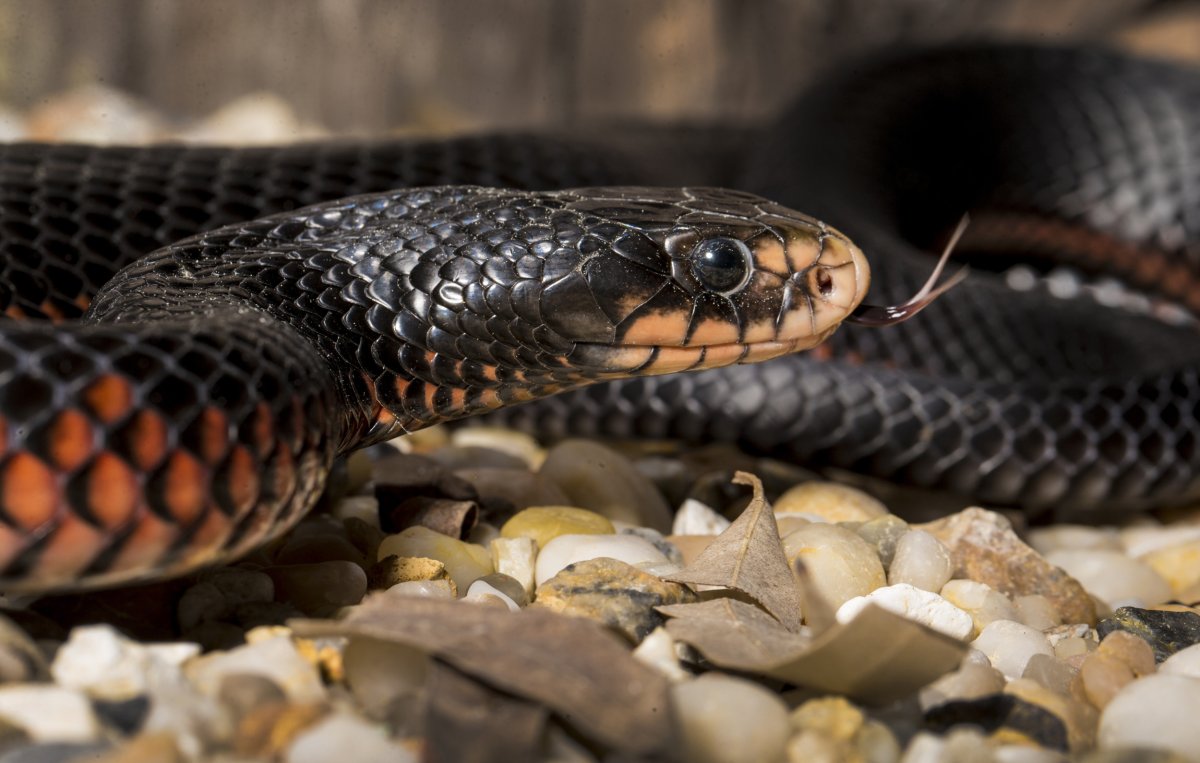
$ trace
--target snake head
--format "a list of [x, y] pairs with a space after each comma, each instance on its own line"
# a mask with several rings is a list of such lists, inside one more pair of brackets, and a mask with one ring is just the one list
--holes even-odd
[[870, 273], [863, 253], [844, 235], [814, 219], [748, 193], [714, 188], [681, 189], [613, 188], [568, 192], [566, 207], [582, 214], [584, 234], [579, 243], [579, 256], [561, 270], [548, 269], [539, 309], [548, 327], [574, 347], [564, 356], [568, 365], [600, 377], [668, 373], [763, 360], [816, 346], [853, 313], [867, 291]]

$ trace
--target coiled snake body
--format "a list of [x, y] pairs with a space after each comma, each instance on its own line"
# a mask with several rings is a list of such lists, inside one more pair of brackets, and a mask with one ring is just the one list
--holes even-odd
[[[335, 454], [448, 418], [467, 416], [613, 378], [633, 377], [511, 409], [512, 418], [541, 430], [730, 439], [760, 450], [861, 469], [1023, 506], [1123, 511], [1198, 494], [1196, 333], [1137, 315], [1113, 316], [1092, 303], [1012, 290], [978, 276], [942, 296], [921, 319], [881, 332], [839, 332], [836, 347], [818, 357], [787, 354], [824, 340], [862, 301], [869, 281], [860, 251], [833, 228], [746, 192], [633, 188], [536, 192], [430, 185], [458, 182], [536, 190], [643, 180], [600, 154], [541, 138], [480, 138], [432, 143], [335, 145], [256, 150], [17, 145], [0, 149], [0, 343], [0, 587], [31, 589], [96, 585], [174, 573], [236, 555], [285, 529], [316, 499]], [[813, 93], [746, 164], [745, 177], [724, 180], [818, 214], [850, 232], [872, 258], [876, 287], [892, 302], [916, 291], [929, 269], [908, 240], [927, 246], [967, 208], [976, 214], [969, 253], [994, 258], [1014, 248], [1064, 249], [1085, 267], [1104, 248], [1142, 286], [1154, 268], [1170, 269], [1166, 297], [1195, 307], [1200, 189], [1200, 98], [1193, 74], [1098, 52], [986, 49], [978, 53], [946, 52], [882, 64], [888, 85], [867, 69]], [[1031, 131], [1017, 129], [1034, 105], [1047, 109]], [[298, 210], [304, 203], [406, 187]]]

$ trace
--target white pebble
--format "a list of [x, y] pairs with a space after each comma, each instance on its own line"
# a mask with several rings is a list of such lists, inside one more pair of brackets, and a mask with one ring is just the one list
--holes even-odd
[[89, 701], [81, 691], [50, 685], [18, 684], [0, 687], [0, 717], [21, 728], [36, 742], [80, 742], [95, 739], [100, 733], [100, 728]]
[[525, 590], [528, 596], [532, 597], [535, 585], [535, 568], [537, 553], [537, 544], [533, 538], [523, 536], [510, 538], [499, 537], [492, 540], [490, 544], [491, 558], [496, 572], [505, 574], [517, 580]]
[[539, 586], [570, 564], [586, 560], [604, 557], [616, 559], [634, 566], [660, 564], [668, 561], [667, 557], [649, 541], [636, 535], [599, 535], [568, 534], [555, 537], [546, 544], [537, 557], [535, 581]]
[[73, 629], [67, 641], [59, 648], [51, 667], [51, 673], [56, 683], [65, 687], [83, 690], [95, 698], [114, 701], [126, 700], [147, 692], [150, 688], [172, 683], [180, 676], [181, 664], [200, 653], [199, 645], [186, 642], [167, 644], [139, 644], [126, 638], [109, 625], [93, 625]]
[[973, 623], [970, 615], [935, 593], [907, 584], [898, 584], [877, 589], [866, 595], [847, 600], [837, 611], [836, 618], [840, 623], [847, 623], [870, 604], [876, 605], [957, 639], [965, 639], [972, 633]]
[[987, 655], [989, 660], [993, 666], [1011, 680], [1021, 677], [1030, 658], [1036, 654], [1044, 654], [1053, 657], [1054, 653], [1047, 639], [1041, 632], [1015, 621], [1003, 620], [996, 620], [986, 626], [972, 645]]
[[1041, 631], [1045, 631], [1061, 624], [1061, 615], [1051, 601], [1042, 595], [1030, 595], [1020, 596], [1012, 601], [1018, 613], [1018, 620], [1024, 624]]
[[682, 503], [674, 518], [671, 533], [675, 535], [717, 535], [727, 529], [731, 522], [727, 519], [705, 504], [695, 499], [689, 498]]
[[663, 627], [657, 627], [631, 652], [634, 658], [666, 675], [671, 681], [681, 681], [692, 677], [681, 665], [676, 652], [677, 645], [675, 641]]
[[930, 533], [923, 530], [914, 529], [902, 535], [898, 540], [892, 562], [888, 572], [888, 582], [892, 585], [905, 583], [926, 591], [937, 592], [950, 580], [953, 572], [953, 566], [950, 553], [946, 546]]
[[672, 693], [683, 744], [683, 759], [697, 763], [747, 763], [781, 760], [790, 731], [788, 709], [776, 694], [751, 681], [710, 672], [693, 680], [673, 684]]
[[355, 763], [414, 763], [418, 760], [415, 753], [390, 740], [384, 727], [345, 713], [335, 713], [298, 734], [287, 750], [284, 760], [288, 763], [325, 763], [346, 758], [348, 753]]
[[1081, 583], [1088, 592], [1114, 609], [1123, 606], [1148, 606], [1168, 600], [1172, 596], [1169, 584], [1149, 566], [1118, 551], [1106, 550], [1059, 550], [1046, 555], [1046, 560], [1062, 568]]
[[1121, 689], [1105, 707], [1100, 718], [1097, 739], [1099, 749], [1107, 749], [1134, 746], [1171, 751], [1187, 760], [1200, 762], [1200, 723], [1197, 723], [1197, 709], [1200, 705], [1200, 680], [1179, 675], [1152, 674], [1132, 682]]
[[1158, 672], [1162, 674], [1180, 675], [1200, 679], [1200, 643], [1181, 650], [1170, 656], [1159, 665]]
[[1157, 524], [1130, 526], [1121, 530], [1120, 538], [1126, 554], [1135, 558], [1140, 558], [1152, 552], [1194, 541], [1200, 540], [1200, 524], [1178, 523], [1170, 526], [1164, 526]]

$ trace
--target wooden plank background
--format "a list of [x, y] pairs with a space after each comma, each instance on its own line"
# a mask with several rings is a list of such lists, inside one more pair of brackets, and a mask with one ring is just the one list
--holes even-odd
[[15, 0], [0, 0], [0, 103], [27, 110], [55, 92], [94, 82], [117, 87], [182, 120], [199, 116], [246, 92], [271, 91], [287, 99], [302, 117], [341, 131], [379, 131], [399, 126], [426, 131], [516, 126], [575, 125], [616, 118], [752, 120], [773, 112], [820, 69], [867, 48], [902, 40], [933, 41], [980, 34], [1083, 38], [1107, 36], [1127, 27], [1148, 7], [1162, 6], [1149, 0]]

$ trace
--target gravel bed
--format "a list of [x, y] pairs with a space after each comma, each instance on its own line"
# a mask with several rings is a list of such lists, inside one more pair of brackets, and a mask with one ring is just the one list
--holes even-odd
[[666, 443], [609, 446], [572, 440], [545, 449], [523, 435], [499, 429], [435, 430], [355, 456], [340, 469], [324, 505], [278, 542], [237, 564], [143, 588], [8, 602], [0, 622], [0, 761], [327, 761], [352, 749], [354, 761], [457, 760], [921, 761], [1200, 760], [1200, 610], [1200, 512], [1132, 519], [1126, 527], [1021, 526], [1020, 517], [971, 508], [928, 522], [910, 524], [867, 493], [790, 466], [716, 447], [682, 452]]

